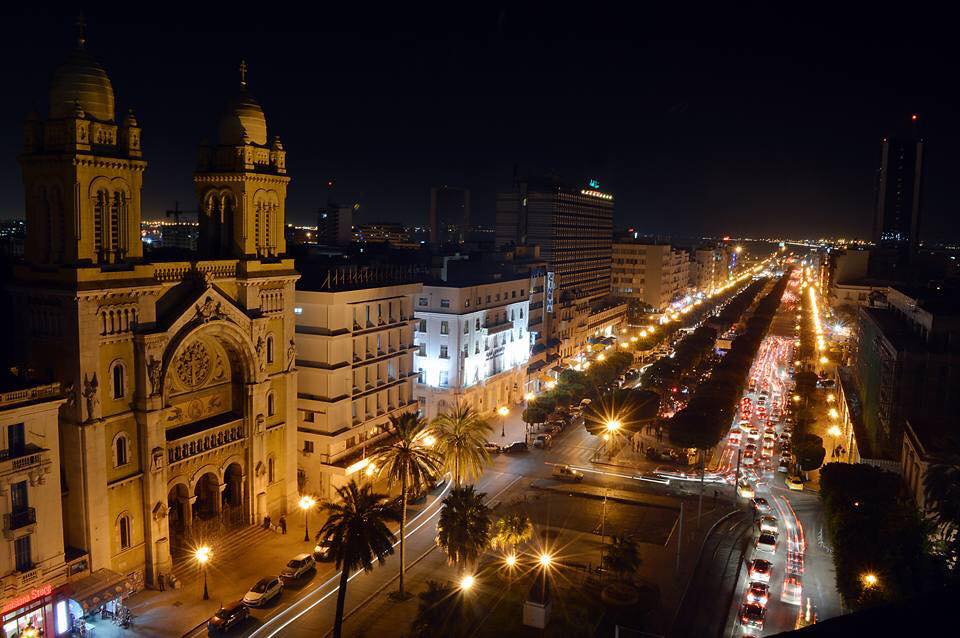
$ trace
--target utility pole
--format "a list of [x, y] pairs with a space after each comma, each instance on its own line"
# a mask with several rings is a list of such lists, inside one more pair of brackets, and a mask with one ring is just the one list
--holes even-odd
[[738, 448], [737, 455], [737, 462], [735, 479], [734, 486], [734, 498], [736, 499], [738, 496], [738, 491], [740, 472], [741, 464], [742, 450]]
[[677, 542], [676, 569], [679, 573], [680, 567], [681, 545], [682, 545], [683, 531], [684, 504], [682, 499], [680, 505], [679, 524]]
[[608, 488], [605, 487], [602, 511], [601, 528], [601, 541], [600, 564], [600, 582], [602, 585], [604, 572], [603, 561], [605, 546], [605, 519], [607, 499], [608, 492]]

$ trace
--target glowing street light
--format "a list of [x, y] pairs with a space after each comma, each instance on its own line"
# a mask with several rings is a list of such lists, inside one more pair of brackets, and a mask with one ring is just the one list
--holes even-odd
[[466, 592], [473, 588], [476, 582], [476, 577], [470, 574], [467, 574], [462, 577], [459, 582], [459, 586], [462, 591]]
[[829, 412], [828, 413], [830, 417], [830, 418], [835, 420], [839, 418], [839, 413], [836, 408], [830, 408]]
[[828, 428], [827, 433], [835, 438], [842, 435], [842, 430], [837, 426], [835, 425]]
[[204, 545], [197, 548], [194, 553], [194, 556], [200, 567], [203, 573], [204, 584], [203, 591], [203, 600], [209, 600], [209, 596], [207, 582], [207, 571], [206, 567], [211, 558], [212, 553], [209, 546]]
[[505, 438], [505, 419], [510, 413], [510, 409], [506, 406], [502, 406], [497, 409], [497, 413], [501, 418], [501, 436]]
[[428, 448], [432, 448], [436, 444], [436, 440], [435, 436], [431, 435], [426, 435], [423, 440], [423, 445]]
[[556, 386], [556, 382], [554, 381], [547, 381], [545, 385], [548, 391], [549, 390], [553, 390]]
[[316, 506], [316, 500], [310, 496], [304, 495], [299, 500], [298, 505], [303, 510], [305, 519], [305, 527], [304, 542], [309, 542], [310, 538], [308, 528], [308, 518], [310, 510]]
[[820, 363], [824, 365], [828, 363], [829, 363], [829, 359], [825, 356], [821, 356], [819, 360]]
[[552, 564], [552, 556], [548, 553], [543, 552], [538, 558], [538, 564], [545, 569], [549, 568]]
[[605, 425], [608, 432], [614, 432], [620, 429], [622, 425], [619, 420], [608, 420]]
[[833, 393], [829, 393], [826, 398], [826, 399], [828, 403], [832, 403], [836, 401], [836, 397]]
[[516, 554], [512, 553], [505, 556], [504, 561], [505, 565], [509, 568], [515, 568], [518, 562]]
[[867, 588], [872, 588], [878, 585], [879, 581], [878, 577], [873, 573], [869, 572], [864, 574], [861, 578], [863, 585]]
[[535, 393], [531, 392], [527, 392], [524, 396], [524, 400], [528, 402], [534, 400], [536, 396]]
[[378, 468], [373, 464], [372, 463], [368, 465], [364, 471], [367, 477], [371, 477], [376, 473]]
[[603, 362], [601, 361], [605, 361], [606, 357], [605, 354], [601, 353], [597, 356], [597, 360]]

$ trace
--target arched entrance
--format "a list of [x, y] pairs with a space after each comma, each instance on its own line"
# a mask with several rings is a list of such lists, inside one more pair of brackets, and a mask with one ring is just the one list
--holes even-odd
[[193, 504], [193, 518], [197, 520], [206, 521], [217, 517], [220, 512], [220, 484], [217, 476], [211, 472], [207, 472], [200, 477], [194, 488], [194, 496], [197, 498]]
[[170, 549], [172, 554], [178, 555], [184, 551], [186, 546], [186, 540], [190, 535], [190, 528], [192, 521], [192, 511], [188, 487], [182, 483], [177, 483], [170, 488], [167, 500]]

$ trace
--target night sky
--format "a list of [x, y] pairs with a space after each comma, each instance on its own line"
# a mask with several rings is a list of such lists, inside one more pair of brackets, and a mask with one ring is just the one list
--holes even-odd
[[[165, 4], [158, 14], [128, 2], [114, 10], [87, 8], [88, 48], [107, 69], [118, 97], [118, 114], [133, 106], [141, 125], [148, 167], [144, 187], [144, 218], [157, 218], [178, 199], [182, 208], [195, 208], [191, 177], [200, 140], [215, 139], [217, 122], [228, 97], [238, 89], [238, 62], [248, 60], [250, 88], [266, 111], [270, 136], [279, 134], [287, 150], [291, 177], [286, 220], [312, 224], [315, 210], [326, 201], [326, 179], [336, 179], [336, 200], [361, 202], [361, 221], [425, 222], [429, 186], [444, 183], [472, 188], [475, 219], [492, 224], [495, 191], [510, 185], [515, 164], [528, 173], [556, 173], [577, 184], [593, 177], [616, 196], [616, 222], [651, 233], [757, 235], [869, 234], [880, 137], [919, 112], [929, 153], [922, 237], [929, 240], [959, 238], [957, 185], [960, 166], [955, 34], [944, 31], [953, 21], [901, 3], [894, 12], [873, 4], [857, 16], [805, 4], [776, 13], [762, 5], [735, 13], [685, 4], [675, 13], [647, 8], [629, 13], [586, 2], [568, 10], [551, 3], [512, 8], [421, 8], [415, 3], [398, 3], [386, 10], [367, 4], [355, 9], [316, 2], [316, 10], [282, 10], [282, 3], [262, 3], [243, 9], [220, 3], [224, 13]], [[74, 43], [74, 13], [33, 10], [3, 17], [4, 35], [0, 42], [7, 77], [0, 115], [0, 217], [22, 216], [22, 186], [16, 156], [20, 149], [22, 120], [34, 102], [45, 113], [48, 79]], [[256, 8], [273, 7], [275, 15], [258, 17]]]

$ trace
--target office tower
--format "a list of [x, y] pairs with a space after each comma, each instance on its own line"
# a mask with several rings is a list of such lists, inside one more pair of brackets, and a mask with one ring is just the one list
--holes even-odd
[[331, 245], [345, 245], [352, 242], [352, 224], [354, 207], [347, 204], [329, 203], [318, 212], [317, 225], [317, 243]]
[[446, 186], [431, 187], [429, 216], [430, 240], [431, 244], [442, 243], [456, 243], [461, 244], [468, 240], [468, 236], [470, 225], [470, 193], [469, 189]]
[[919, 243], [919, 231], [921, 212], [924, 142], [918, 132], [917, 115], [911, 117], [911, 129], [907, 134], [883, 139], [876, 195], [873, 238], [877, 247], [885, 249], [906, 249], [911, 252], [916, 251]]

